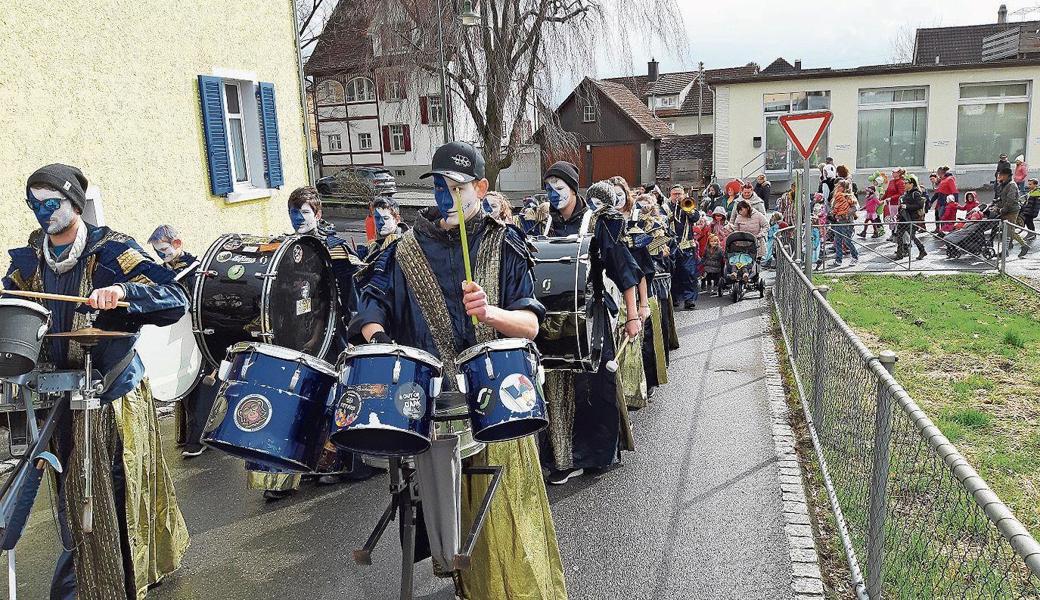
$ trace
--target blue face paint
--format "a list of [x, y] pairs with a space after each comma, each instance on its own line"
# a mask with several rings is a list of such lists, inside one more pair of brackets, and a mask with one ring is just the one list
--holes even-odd
[[297, 208], [289, 208], [289, 215], [293, 231], [297, 231], [306, 223], [306, 219], [303, 214], [301, 210]]
[[40, 225], [45, 231], [48, 227], [50, 219], [53, 215], [61, 206], [61, 198], [49, 198], [41, 202], [34, 198], [27, 198], [27, 205], [32, 209]]
[[482, 201], [482, 207], [485, 213], [490, 215], [494, 213], [494, 208], [486, 197]]
[[445, 217], [454, 209], [455, 201], [448, 185], [443, 176], [439, 175], [434, 175], [435, 190], [435, 199], [439, 210], [442, 217]]
[[565, 201], [566, 199], [562, 197], [556, 189], [546, 183], [545, 189], [547, 193], [548, 199], [552, 207], [559, 209]]
[[382, 231], [385, 221], [382, 214], [377, 210], [373, 214], [375, 228], [377, 232]]

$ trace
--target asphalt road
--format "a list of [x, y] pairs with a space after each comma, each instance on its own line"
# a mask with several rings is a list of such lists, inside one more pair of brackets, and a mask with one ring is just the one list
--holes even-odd
[[[763, 301], [752, 299], [732, 306], [728, 300], [703, 300], [696, 311], [678, 313], [682, 348], [673, 353], [669, 384], [658, 390], [651, 405], [633, 415], [638, 452], [624, 454], [624, 465], [598, 477], [584, 477], [549, 491], [571, 599], [778, 599], [791, 597], [791, 567], [781, 519], [781, 502], [761, 355]], [[400, 552], [393, 528], [378, 547], [371, 567], [359, 567], [351, 561], [350, 551], [362, 543], [388, 500], [386, 476], [362, 483], [325, 487], [306, 485], [293, 499], [267, 504], [257, 492], [246, 490], [242, 462], [212, 450], [192, 461], [182, 461], [167, 437], [166, 455], [172, 465], [180, 502], [193, 539], [182, 568], [148, 596], [157, 600], [248, 599], [312, 600], [353, 599], [378, 600], [396, 598]], [[19, 598], [44, 599], [58, 546], [48, 495], [42, 494], [18, 552]], [[419, 599], [452, 599], [450, 582], [432, 577], [428, 561], [417, 565], [415, 592]], [[6, 574], [0, 578], [1, 594], [7, 594]], [[165, 420], [167, 435], [173, 421]]]

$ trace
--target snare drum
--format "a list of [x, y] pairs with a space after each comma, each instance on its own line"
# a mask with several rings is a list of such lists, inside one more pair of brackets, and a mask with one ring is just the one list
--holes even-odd
[[[440, 438], [455, 434], [459, 439], [460, 458], [465, 459], [476, 455], [485, 448], [485, 444], [475, 440], [472, 431], [469, 408], [461, 394], [441, 394], [437, 400], [434, 412], [434, 437]], [[371, 466], [385, 469], [389, 468], [389, 461], [387, 457], [362, 456], [362, 461]], [[450, 406], [442, 405], [441, 401], [450, 396], [462, 399]]]
[[15, 377], [31, 372], [36, 366], [44, 338], [50, 323], [50, 311], [37, 303], [21, 299], [7, 298], [0, 298], [0, 377]]
[[277, 470], [314, 471], [328, 436], [328, 407], [336, 381], [336, 373], [332, 365], [297, 351], [260, 343], [239, 343], [230, 349], [220, 373], [224, 382], [217, 394], [203, 437], [203, 443], [238, 457]]
[[430, 448], [434, 398], [439, 395], [441, 380], [441, 362], [430, 354], [419, 349], [395, 344], [368, 344], [347, 349], [340, 357], [338, 367], [339, 377], [330, 418], [330, 440], [339, 447], [362, 454], [400, 457], [421, 454]]
[[538, 351], [533, 342], [525, 339], [505, 338], [475, 345], [460, 354], [456, 360], [460, 390], [465, 392], [470, 411], [474, 439], [484, 443], [507, 441], [536, 433], [548, 425], [546, 410], [541, 388], [542, 371]]

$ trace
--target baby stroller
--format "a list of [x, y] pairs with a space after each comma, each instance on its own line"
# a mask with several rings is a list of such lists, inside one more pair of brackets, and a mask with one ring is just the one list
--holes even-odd
[[756, 258], [758, 247], [757, 240], [752, 234], [745, 232], [732, 232], [727, 236], [725, 244], [725, 253], [724, 280], [730, 287], [731, 300], [735, 302], [741, 300], [749, 289], [758, 289], [760, 299], [764, 296], [765, 283], [760, 276], [760, 267]]
[[995, 255], [993, 244], [1000, 222], [998, 221], [999, 215], [995, 207], [991, 206], [982, 207], [983, 219], [968, 221], [964, 226], [949, 233], [943, 238], [946, 248], [947, 257], [955, 259], [960, 257], [966, 253], [970, 253], [991, 260]]

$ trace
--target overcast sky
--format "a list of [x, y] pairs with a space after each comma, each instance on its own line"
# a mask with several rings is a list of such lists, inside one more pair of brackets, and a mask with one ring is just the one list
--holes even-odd
[[[891, 62], [893, 37], [904, 24], [912, 28], [977, 24], [996, 22], [999, 0], [834, 0], [829, 2], [798, 0], [775, 1], [767, 0], [677, 0], [683, 13], [689, 41], [687, 55], [681, 58], [654, 48], [633, 48], [633, 65], [601, 66], [599, 76], [603, 77], [645, 72], [647, 61], [652, 54], [662, 63], [661, 72], [694, 69], [700, 59], [707, 68], [738, 66], [753, 61], [764, 67], [780, 55], [792, 62], [801, 58], [804, 67], [850, 67]], [[1023, 7], [1040, 5], [1040, 0], [1007, 0], [1009, 14]], [[1009, 20], [1040, 17], [1040, 11], [1026, 17], [1010, 15]]]

